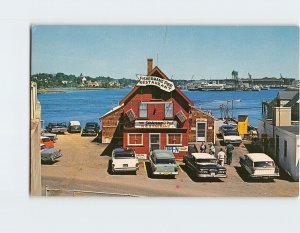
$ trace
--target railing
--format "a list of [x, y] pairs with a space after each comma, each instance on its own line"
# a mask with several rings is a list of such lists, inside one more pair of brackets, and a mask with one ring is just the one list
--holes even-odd
[[93, 191], [83, 190], [75, 189], [77, 190], [73, 190], [54, 188], [49, 188], [47, 184], [45, 187], [45, 195], [46, 197], [51, 196], [70, 196], [71, 193], [73, 197], [74, 196], [110, 196], [129, 197], [142, 197], [142, 196], [131, 194], [116, 193], [104, 192]]

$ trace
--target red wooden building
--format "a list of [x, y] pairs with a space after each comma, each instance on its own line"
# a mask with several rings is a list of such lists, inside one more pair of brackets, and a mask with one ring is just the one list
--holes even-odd
[[[124, 147], [128, 147], [133, 148], [140, 157], [147, 158], [151, 150], [158, 149], [164, 149], [172, 151], [177, 159], [182, 159], [187, 152], [189, 140], [192, 138], [189, 135], [191, 128], [195, 123], [192, 118], [192, 109], [193, 104], [168, 78], [158, 67], [152, 68], [152, 59], [148, 59], [148, 74], [138, 76], [139, 80], [137, 84], [125, 98], [121, 101], [119, 106], [106, 114], [99, 119], [102, 121], [102, 142], [110, 142], [117, 137], [123, 142], [119, 143]], [[213, 118], [208, 115], [206, 115], [210, 122]]]

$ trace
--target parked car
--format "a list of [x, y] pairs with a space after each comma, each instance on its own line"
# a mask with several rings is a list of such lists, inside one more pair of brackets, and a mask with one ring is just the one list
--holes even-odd
[[47, 131], [51, 133], [64, 133], [68, 130], [67, 129], [66, 123], [49, 123], [47, 127], [46, 128]]
[[139, 163], [135, 153], [133, 149], [115, 148], [112, 153], [111, 168], [112, 173], [121, 172], [134, 172], [136, 173], [139, 168]]
[[47, 148], [51, 148], [54, 147], [54, 143], [49, 137], [41, 136], [40, 139], [40, 143], [44, 144]]
[[174, 178], [178, 173], [178, 167], [176, 162], [175, 157], [172, 152], [165, 150], [153, 150], [149, 158], [151, 166], [151, 175], [167, 175]]
[[230, 142], [230, 144], [239, 146], [242, 142], [242, 139], [237, 130], [226, 130], [225, 132], [224, 130], [223, 136], [223, 140], [224, 144], [229, 144]]
[[50, 140], [53, 142], [56, 142], [57, 140], [57, 135], [52, 133], [49, 133], [47, 130], [43, 129], [41, 133], [41, 136], [47, 137], [51, 139]]
[[188, 155], [184, 157], [183, 161], [185, 164], [186, 168], [190, 170], [192, 174], [193, 174], [197, 177], [204, 178], [225, 178], [227, 177], [227, 173], [226, 168], [222, 166], [217, 163], [217, 159], [212, 155], [207, 153], [189, 153]]
[[228, 130], [237, 130], [237, 126], [236, 125], [228, 124], [224, 124], [220, 127], [219, 128], [220, 135], [221, 133], [223, 135], [224, 132]]
[[53, 162], [57, 160], [59, 158], [63, 156], [60, 149], [54, 147], [52, 148], [48, 148], [44, 145], [46, 144], [40, 144], [41, 150], [41, 161], [42, 163]]
[[96, 122], [87, 122], [84, 129], [83, 128], [81, 136], [97, 136], [99, 132], [99, 124]]
[[249, 177], [254, 178], [274, 179], [275, 177], [279, 177], [279, 169], [275, 164], [272, 158], [271, 158], [267, 155], [263, 153], [250, 153], [240, 157], [240, 163], [241, 167], [243, 170]]
[[68, 127], [68, 132], [71, 133], [80, 133], [81, 131], [81, 126], [79, 121], [70, 121]]

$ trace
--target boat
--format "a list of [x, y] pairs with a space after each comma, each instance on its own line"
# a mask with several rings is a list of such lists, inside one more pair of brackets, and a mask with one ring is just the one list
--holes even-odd
[[199, 90], [204, 91], [220, 91], [225, 90], [225, 84], [221, 84], [217, 83], [214, 81], [211, 83], [205, 83], [201, 84], [200, 88], [199, 89]]

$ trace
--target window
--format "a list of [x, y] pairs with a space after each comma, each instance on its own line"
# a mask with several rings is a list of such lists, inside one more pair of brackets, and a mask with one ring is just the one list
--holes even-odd
[[165, 118], [172, 118], [173, 116], [173, 102], [168, 102], [170, 103], [165, 103]]
[[182, 134], [167, 134], [167, 145], [182, 145]]
[[129, 133], [128, 136], [128, 145], [131, 146], [142, 146], [143, 144], [143, 134], [141, 133], [136, 133], [138, 134], [133, 133]]
[[284, 158], [288, 157], [287, 156], [287, 142], [288, 141], [284, 140]]
[[147, 118], [147, 103], [140, 102], [139, 109], [139, 117], [143, 118]]

